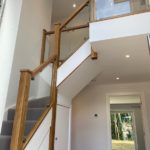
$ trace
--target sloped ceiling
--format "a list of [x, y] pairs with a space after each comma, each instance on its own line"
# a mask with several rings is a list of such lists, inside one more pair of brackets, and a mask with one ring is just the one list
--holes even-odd
[[[150, 57], [148, 44], [146, 35], [142, 35], [138, 36], [135, 36], [117, 39], [115, 39], [104, 41], [92, 43], [92, 47], [97, 51], [98, 51], [100, 59], [99, 66], [102, 70], [101, 74], [96, 77], [95, 79], [96, 83], [104, 84], [117, 83], [141, 82], [146, 81], [150, 81]], [[125, 55], [126, 55], [129, 54], [131, 58], [126, 58]], [[116, 76], [120, 78], [120, 80], [116, 80]]]
[[[66, 97], [68, 97], [72, 98], [77, 95], [80, 91], [90, 83], [99, 84], [115, 84], [122, 83], [141, 82], [150, 81], [150, 58], [146, 35], [141, 35], [139, 36], [135, 36], [109, 40], [92, 43], [92, 48], [96, 51], [98, 52], [98, 59], [94, 61], [93, 61], [89, 58], [76, 70], [59, 86], [59, 92]], [[125, 56], [126, 54], [130, 54], [130, 58], [126, 58]], [[120, 80], [116, 80], [116, 76], [120, 78]]]

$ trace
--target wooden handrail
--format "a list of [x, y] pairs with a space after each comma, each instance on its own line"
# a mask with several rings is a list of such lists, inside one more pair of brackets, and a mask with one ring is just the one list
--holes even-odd
[[56, 58], [56, 55], [52, 55], [54, 56], [50, 56], [47, 61], [46, 61], [40, 65], [32, 71], [28, 69], [22, 69], [21, 72], [29, 72], [31, 74], [31, 78], [33, 78], [45, 68], [49, 65], [49, 64], [54, 62]]
[[[77, 30], [89, 27], [89, 23], [87, 23], [85, 24], [72, 27], [69, 27], [62, 30], [62, 32], [65, 32]], [[49, 35], [54, 34], [54, 31], [50, 31], [46, 32], [46, 35]]]
[[34, 77], [39, 73], [51, 63], [53, 63], [56, 59], [56, 55], [52, 55], [54, 56], [50, 56], [47, 61], [46, 61], [42, 64], [32, 71], [32, 77]]
[[89, 23], [86, 24], [73, 27], [69, 27], [67, 28], [62, 30], [62, 32], [65, 32], [77, 30], [89, 27]]
[[81, 9], [82, 11], [84, 7], [88, 5], [87, 4], [91, 1], [89, 0], [88, 0], [84, 2], [76, 11], [72, 13], [72, 15], [67, 18], [65, 22], [61, 25], [61, 30], [75, 17], [80, 11], [81, 13]]
[[42, 123], [45, 118], [51, 109], [53, 104], [50, 105], [50, 106], [46, 108], [36, 123], [28, 135], [24, 140], [23, 143], [23, 149], [25, 149], [27, 145], [30, 141], [34, 135], [36, 131], [37, 131], [39, 127]]

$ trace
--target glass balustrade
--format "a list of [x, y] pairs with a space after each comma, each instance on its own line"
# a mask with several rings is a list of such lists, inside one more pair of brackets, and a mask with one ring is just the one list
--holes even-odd
[[95, 19], [97, 20], [106, 19], [119, 16], [127, 14], [133, 14], [143, 12], [148, 10], [149, 8], [150, 1], [148, 0], [95, 0], [95, 4], [93, 9], [95, 9]]
[[[81, 47], [89, 38], [89, 30], [88, 26], [87, 27], [78, 29], [71, 30], [64, 32], [61, 33], [61, 42], [60, 49], [61, 47], [60, 54], [60, 59], [62, 62], [60, 63], [63, 63], [65, 61]], [[89, 6], [87, 6], [64, 28], [64, 30], [67, 29], [75, 27], [79, 27], [82, 26], [87, 25], [89, 24], [90, 18], [90, 10]]]

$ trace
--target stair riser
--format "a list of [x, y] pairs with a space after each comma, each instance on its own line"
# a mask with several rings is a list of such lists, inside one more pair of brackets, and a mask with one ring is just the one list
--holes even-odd
[[49, 98], [45, 98], [37, 100], [29, 101], [28, 108], [39, 108], [46, 107], [49, 103], [50, 99], [49, 101]]
[[0, 137], [0, 150], [10, 150], [9, 145], [10, 147], [10, 141], [11, 137], [3, 136], [5, 137]]
[[[37, 119], [39, 118], [44, 110], [44, 109], [47, 105], [49, 103], [49, 99], [47, 96], [46, 98], [42, 98], [37, 100], [31, 101], [29, 101], [28, 108], [27, 118], [25, 130], [25, 134], [24, 134], [25, 136], [28, 135], [28, 134], [31, 130], [35, 124]], [[3, 121], [2, 130], [0, 137], [0, 150], [10, 150], [10, 143], [12, 131], [13, 123], [15, 112], [15, 110], [13, 109], [9, 109], [8, 111], [8, 115], [7, 117], [8, 121]]]
[[[44, 110], [43, 108], [39, 109], [29, 109], [28, 111], [26, 120], [37, 120], [41, 115]], [[14, 120], [15, 112], [15, 110], [14, 109], [10, 109], [9, 111], [8, 109], [8, 114], [7, 119], [10, 120]]]
[[[5, 135], [9, 136], [13, 134], [12, 133], [13, 122], [10, 122], [12, 123], [5, 121], [7, 122], [3, 122], [1, 135]], [[28, 134], [34, 126], [35, 124], [35, 122], [27, 122], [25, 128], [25, 133], [24, 134], [25, 136], [28, 135]]]

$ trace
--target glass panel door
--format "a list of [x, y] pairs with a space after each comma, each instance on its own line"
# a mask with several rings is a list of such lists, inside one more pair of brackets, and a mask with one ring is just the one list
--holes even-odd
[[133, 112], [111, 112], [111, 124], [112, 140], [112, 150], [136, 150], [135, 141], [136, 136], [133, 114], [134, 116]]

